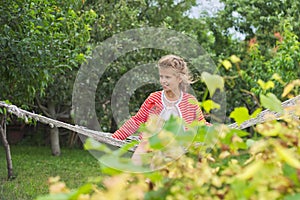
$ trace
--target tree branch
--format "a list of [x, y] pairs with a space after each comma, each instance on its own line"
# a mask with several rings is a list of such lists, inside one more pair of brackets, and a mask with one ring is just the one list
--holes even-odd
[[51, 116], [48, 111], [48, 108], [44, 106], [43, 106], [38, 97], [36, 98], [38, 106], [47, 117], [51, 117]]

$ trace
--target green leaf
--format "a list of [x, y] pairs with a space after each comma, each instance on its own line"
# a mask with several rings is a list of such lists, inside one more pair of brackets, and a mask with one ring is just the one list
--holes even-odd
[[206, 126], [200, 126], [197, 131], [197, 133], [194, 139], [194, 142], [203, 142], [205, 141], [208, 130], [208, 127]]
[[281, 101], [279, 100], [278, 99], [274, 94], [270, 93], [269, 93], [266, 95], [261, 94], [260, 97], [260, 101], [263, 107], [264, 107], [272, 111], [278, 112], [278, 113], [282, 114], [283, 112], [283, 108], [281, 104]]
[[184, 126], [184, 122], [181, 118], [173, 116], [172, 114], [170, 118], [170, 119], [166, 121], [163, 127], [164, 130], [171, 132], [174, 134], [176, 134], [180, 132], [182, 132], [183, 128], [182, 127]]
[[133, 141], [129, 143], [122, 146], [122, 147], [117, 150], [113, 152], [113, 154], [120, 157], [121, 156], [128, 152], [128, 151], [140, 142], [137, 141]]
[[109, 173], [110, 175], [117, 174], [121, 173], [125, 171], [131, 171], [140, 172], [149, 171], [149, 169], [145, 167], [140, 166], [133, 164], [131, 158], [121, 157], [116, 157], [115, 155], [109, 154], [111, 155], [108, 154], [104, 155], [98, 160], [103, 164], [101, 165], [102, 171], [102, 172], [107, 174]]
[[285, 163], [283, 163], [283, 172], [284, 176], [288, 177], [291, 181], [293, 181], [294, 184], [299, 187], [300, 186], [300, 182], [298, 178], [298, 176], [297, 169], [296, 169], [293, 167]]
[[193, 131], [188, 130], [184, 132], [182, 132], [176, 135], [174, 139], [175, 139], [176, 142], [175, 145], [181, 146], [186, 148], [190, 146], [195, 140], [196, 134], [195, 130]]
[[233, 144], [235, 145], [234, 146], [238, 148], [239, 149], [247, 149], [248, 147], [246, 143], [244, 142], [238, 142]]
[[213, 102], [215, 101], [209, 100], [207, 100], [203, 102], [202, 105], [202, 106], [207, 113], [208, 113], [213, 109], [220, 109], [220, 104]]
[[2, 108], [1, 110], [3, 115], [7, 115], [7, 109], [6, 108]]
[[101, 167], [101, 172], [104, 174], [111, 175], [115, 175], [123, 173], [123, 172], [117, 169], [109, 167], [109, 166], [102, 164]]
[[66, 19], [64, 17], [60, 17], [56, 19], [59, 21], [62, 21]]
[[211, 98], [212, 97], [216, 90], [216, 89], [220, 89], [222, 92], [224, 88], [224, 80], [221, 76], [217, 75], [212, 75], [206, 72], [203, 72], [201, 75], [202, 80], [204, 81], [207, 86], [208, 89], [210, 93]]
[[107, 147], [108, 146], [102, 143], [100, 143], [95, 140], [91, 138], [88, 138], [85, 143], [84, 146], [85, 149], [88, 150], [96, 150], [107, 153], [112, 153], [112, 150]]
[[238, 125], [238, 126], [242, 124], [242, 123], [250, 118], [249, 112], [247, 108], [243, 107], [237, 107], [239, 108], [235, 108], [234, 111], [232, 111], [229, 117], [234, 119]]
[[85, 58], [84, 54], [81, 53], [77, 55], [75, 59], [77, 62], [82, 63], [85, 59]]
[[12, 104], [9, 100], [5, 100], [4, 102], [9, 105], [13, 105]]
[[263, 108], [259, 108], [255, 110], [250, 116], [250, 118], [256, 118], [260, 113], [262, 109]]
[[89, 194], [93, 189], [93, 185], [89, 183], [88, 183], [84, 185], [79, 188], [75, 193], [76, 194], [74, 194], [68, 199], [73, 200], [79, 199], [77, 198], [81, 195], [79, 194]]
[[246, 145], [249, 147], [251, 147], [255, 142], [255, 140], [251, 139], [247, 139], [246, 141]]
[[164, 146], [161, 141], [161, 140], [158, 136], [158, 134], [155, 135], [149, 138], [149, 144], [152, 149], [158, 149], [158, 150], [163, 148]]
[[295, 193], [297, 194], [292, 194], [284, 197], [284, 200], [299, 200], [300, 198], [300, 193]]
[[231, 129], [229, 132], [234, 134], [240, 137], [244, 137], [249, 135], [249, 133], [245, 131], [237, 129]]
[[204, 126], [199, 127], [197, 134], [194, 138], [194, 142], [206, 143], [204, 144], [207, 146], [214, 145], [216, 141], [216, 137], [217, 139], [220, 133], [219, 130], [217, 130], [214, 126], [210, 126], [210, 127], [204, 125]]
[[65, 193], [51, 194], [43, 196], [40, 196], [35, 199], [37, 200], [69, 200], [72, 195], [74, 195], [74, 192], [70, 193]]
[[164, 177], [164, 175], [157, 171], [153, 171], [155, 172], [144, 174], [144, 175], [150, 179], [151, 179], [151, 181], [155, 182], [162, 181]]

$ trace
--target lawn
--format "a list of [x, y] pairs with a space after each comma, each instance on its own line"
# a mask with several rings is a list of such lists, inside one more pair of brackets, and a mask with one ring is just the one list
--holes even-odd
[[47, 181], [49, 177], [60, 176], [62, 181], [64, 181], [69, 188], [76, 188], [86, 182], [89, 178], [101, 175], [100, 166], [96, 159], [87, 151], [80, 149], [71, 149], [63, 148], [61, 156], [57, 157], [52, 156], [50, 147], [44, 147], [28, 146], [16, 145], [11, 147], [11, 150], [14, 173], [17, 177], [15, 179], [8, 181], [7, 178], [7, 171], [4, 147], [2, 145], [0, 149], [0, 200], [21, 200], [34, 199], [39, 195], [48, 194], [48, 186]]

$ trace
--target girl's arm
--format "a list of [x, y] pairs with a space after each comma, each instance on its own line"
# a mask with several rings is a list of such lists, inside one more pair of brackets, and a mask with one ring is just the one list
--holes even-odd
[[151, 94], [145, 101], [140, 108], [138, 112], [122, 125], [112, 136], [114, 138], [121, 140], [123, 140], [137, 131], [141, 124], [146, 122], [148, 118], [151, 107], [153, 107], [153, 104], [151, 100]]
[[201, 109], [199, 106], [200, 105], [197, 105], [196, 112], [196, 119], [199, 121], [201, 121], [205, 123], [205, 125], [209, 126], [213, 125], [205, 120], [207, 119], [205, 119]]

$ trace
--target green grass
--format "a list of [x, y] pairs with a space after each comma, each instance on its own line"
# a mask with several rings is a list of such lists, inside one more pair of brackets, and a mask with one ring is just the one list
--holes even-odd
[[16, 178], [12, 180], [7, 180], [7, 171], [5, 153], [3, 146], [0, 149], [0, 200], [18, 200], [35, 199], [38, 195], [48, 194], [48, 186], [47, 181], [49, 177], [60, 176], [62, 181], [64, 181], [69, 188], [76, 188], [86, 183], [89, 178], [99, 176], [101, 175], [99, 163], [89, 152], [81, 149], [62, 149], [62, 154], [58, 158], [51, 155], [50, 147], [45, 147], [23, 146], [15, 145], [17, 146], [11, 146], [11, 151], [14, 174]]

